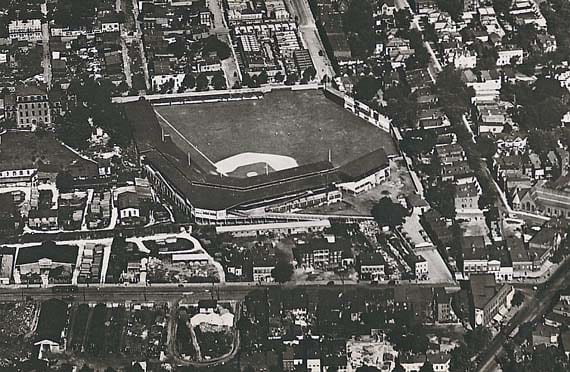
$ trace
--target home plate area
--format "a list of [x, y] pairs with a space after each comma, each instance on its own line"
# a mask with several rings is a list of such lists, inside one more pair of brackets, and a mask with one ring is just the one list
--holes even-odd
[[297, 167], [298, 165], [297, 161], [291, 157], [279, 155], [260, 153], [247, 152], [232, 156], [215, 163], [217, 171], [222, 174], [230, 177], [245, 178], [265, 174], [276, 171]]

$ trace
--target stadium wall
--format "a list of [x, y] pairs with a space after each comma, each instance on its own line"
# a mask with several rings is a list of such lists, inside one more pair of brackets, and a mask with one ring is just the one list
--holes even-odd
[[355, 115], [373, 125], [389, 133], [391, 132], [391, 120], [378, 111], [373, 109], [369, 106], [362, 102], [357, 100], [350, 96], [330, 87], [325, 87], [324, 91], [326, 96], [333, 101], [341, 105], [347, 110], [351, 112]]

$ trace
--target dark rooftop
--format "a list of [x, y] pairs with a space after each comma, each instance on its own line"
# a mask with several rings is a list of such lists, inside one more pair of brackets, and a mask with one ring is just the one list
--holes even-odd
[[62, 263], [75, 264], [77, 260], [78, 250], [78, 246], [72, 245], [57, 245], [53, 242], [47, 241], [40, 245], [22, 248], [18, 250], [16, 265], [20, 265], [38, 262], [41, 258], [48, 258], [55, 262]]

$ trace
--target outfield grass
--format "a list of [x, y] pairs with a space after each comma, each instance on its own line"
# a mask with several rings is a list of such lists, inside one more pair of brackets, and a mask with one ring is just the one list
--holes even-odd
[[[162, 106], [156, 106], [155, 110], [214, 163], [234, 155], [245, 152], [255, 152], [291, 156], [301, 165], [327, 160], [329, 148], [332, 153], [332, 160], [335, 165], [340, 165], [382, 147], [388, 155], [394, 154], [396, 150], [391, 135], [367, 123], [325, 97], [321, 91], [281, 91], [272, 91], [259, 100]], [[173, 131], [169, 130], [175, 143], [179, 144], [183, 141]]]

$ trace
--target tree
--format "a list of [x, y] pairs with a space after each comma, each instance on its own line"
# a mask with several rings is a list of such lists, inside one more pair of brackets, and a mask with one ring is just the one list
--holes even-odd
[[204, 48], [203, 50], [204, 54], [208, 54], [211, 52], [216, 52], [219, 59], [224, 60], [230, 57], [232, 53], [231, 52], [231, 48], [225, 43], [217, 38], [216, 36], [212, 35], [204, 40]]
[[472, 355], [466, 346], [462, 344], [462, 346], [456, 348], [451, 351], [450, 356], [450, 372], [469, 372], [475, 370], [475, 364], [471, 359]]
[[497, 148], [495, 141], [490, 137], [488, 136], [480, 136], [477, 141], [477, 149], [481, 156], [490, 159], [496, 154]]
[[271, 273], [271, 275], [276, 281], [280, 283], [284, 283], [290, 280], [292, 276], [293, 272], [293, 267], [290, 262], [282, 261], [282, 260], [277, 263]]
[[66, 192], [72, 190], [74, 186], [74, 183], [72, 175], [68, 172], [66, 171], [62, 171], [57, 174], [56, 179], [56, 185], [57, 189], [61, 192]]
[[444, 112], [450, 119], [453, 123], [457, 123], [461, 120], [461, 116], [469, 110], [471, 102], [470, 101], [470, 97], [472, 96], [473, 90], [467, 87], [461, 79], [460, 73], [451, 66], [447, 66], [439, 73], [436, 85], [436, 92], [439, 96], [439, 100], [442, 104], [442, 108]]
[[207, 91], [209, 86], [209, 84], [208, 77], [203, 73], [199, 73], [196, 79], [196, 90], [199, 91]]
[[373, 16], [372, 2], [365, 0], [353, 0], [348, 3], [348, 7], [343, 15], [343, 27], [349, 39], [349, 44], [353, 57], [360, 58], [364, 58], [368, 56], [369, 51], [374, 49], [376, 43], [375, 22]]
[[278, 71], [274, 77], [274, 81], [278, 83], [281, 83], [284, 79], [285, 78], [283, 74], [282, 74], [280, 70], [279, 73]]
[[56, 133], [60, 140], [72, 147], [80, 150], [88, 148], [88, 140], [92, 133], [92, 129], [89, 123], [89, 110], [81, 104], [65, 114], [65, 116], [57, 120], [56, 127]]
[[194, 88], [196, 84], [196, 80], [193, 74], [191, 73], [186, 73], [184, 78], [182, 82], [182, 86], [186, 87], [184, 88], [192, 89]]
[[372, 76], [364, 76], [357, 82], [354, 88], [355, 94], [356, 99], [366, 102], [369, 102], [375, 97], [382, 85], [382, 82], [378, 79]]
[[547, 153], [551, 149], [557, 147], [557, 142], [558, 138], [555, 137], [553, 131], [535, 130], [530, 131], [528, 139], [528, 144], [530, 149], [539, 154]]
[[430, 59], [429, 53], [425, 47], [422, 35], [420, 31], [413, 29], [403, 31], [399, 34], [403, 37], [406, 38], [410, 41], [410, 48], [414, 49], [414, 54], [406, 60], [406, 66], [408, 69], [419, 68], [423, 68], [427, 67]]
[[226, 89], [226, 80], [223, 72], [222, 71], [219, 71], [215, 72], [212, 78], [212, 85], [215, 90], [219, 90]]
[[312, 80], [314, 79], [316, 75], [316, 71], [314, 67], [312, 66], [308, 66], [303, 73], [303, 80], [307, 82]]
[[129, 88], [128, 84], [124, 81], [120, 81], [122, 82], [117, 86], [117, 92], [121, 94], [128, 92]]
[[262, 70], [260, 74], [259, 74], [257, 78], [257, 82], [260, 84], [267, 84], [268, 80], [268, 75], [266, 71], [267, 70]]
[[426, 198], [432, 206], [440, 212], [443, 217], [450, 218], [455, 218], [455, 203], [454, 199], [455, 193], [455, 185], [450, 182], [441, 182], [436, 186], [432, 186], [427, 189], [426, 194]]
[[479, 327], [467, 332], [464, 337], [466, 343], [473, 355], [474, 354], [484, 349], [487, 344], [491, 341], [492, 337], [491, 331], [485, 327]]
[[251, 75], [247, 74], [249, 73], [244, 73], [242, 77], [243, 79], [242, 84], [247, 87], [252, 88], [258, 87], [257, 82], [257, 80], [254, 80]]
[[495, 0], [491, 3], [493, 3], [494, 10], [499, 14], [507, 14], [511, 8], [513, 1], [511, 0]]
[[448, 12], [454, 21], [459, 21], [463, 13], [463, 0], [438, 0], [436, 1], [438, 8], [444, 11]]
[[403, 9], [396, 11], [394, 14], [395, 23], [397, 28], [405, 30], [409, 30], [411, 23], [411, 17], [410, 12], [404, 9]]
[[377, 223], [381, 226], [389, 226], [392, 228], [401, 225], [408, 214], [408, 212], [401, 204], [392, 202], [392, 200], [388, 197], [383, 197], [380, 201], [373, 206], [371, 213]]
[[524, 296], [522, 292], [518, 290], [516, 290], [514, 296], [513, 294], [512, 305], [515, 306], [521, 306], [524, 301]]
[[432, 131], [421, 129], [419, 130], [406, 132], [405, 135], [400, 142], [400, 146], [401, 150], [405, 152], [411, 156], [426, 153], [433, 149], [437, 141], [437, 135]]
[[433, 366], [431, 362], [427, 361], [426, 361], [420, 369], [419, 372], [434, 372]]
[[398, 360], [397, 360], [395, 364], [395, 366], [393, 370], [391, 371], [394, 372], [406, 372], [406, 371], [402, 366]]

